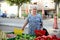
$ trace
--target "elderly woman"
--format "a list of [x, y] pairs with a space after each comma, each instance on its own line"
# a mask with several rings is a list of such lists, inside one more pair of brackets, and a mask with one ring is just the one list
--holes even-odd
[[37, 13], [37, 7], [33, 7], [30, 14], [29, 14], [27, 19], [23, 26], [22, 30], [24, 30], [24, 29], [29, 22], [29, 34], [31, 35], [35, 35], [34, 32], [34, 30], [37, 30], [35, 29], [40, 30], [42, 26], [42, 19], [41, 15]]

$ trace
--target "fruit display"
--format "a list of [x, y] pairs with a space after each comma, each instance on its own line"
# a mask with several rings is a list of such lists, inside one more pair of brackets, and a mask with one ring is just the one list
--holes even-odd
[[55, 35], [51, 36], [51, 35], [46, 36], [45, 35], [37, 37], [33, 40], [60, 40], [60, 38], [59, 38]]
[[[33, 35], [35, 36], [33, 36], [28, 34], [16, 35], [11, 32], [12, 33], [2, 34], [5, 36], [3, 38], [1, 37], [3, 40], [60, 40], [60, 38], [59, 38], [55, 35], [54, 35], [50, 36], [52, 35], [44, 36], [46, 35], [38, 36]], [[0, 36], [1, 36], [1, 35], [0, 34]]]
[[36, 30], [34, 31], [36, 36], [40, 36], [45, 35], [46, 31], [44, 30]]
[[46, 40], [53, 40], [53, 37], [50, 35], [49, 34], [46, 38]]
[[13, 34], [7, 34], [8, 39], [6, 40], [34, 40], [36, 37], [37, 36], [33, 36], [28, 34], [17, 35]]
[[[14, 32], [6, 32], [8, 33], [4, 32], [3, 33], [0, 29], [0, 40], [60, 40], [60, 38], [59, 38], [55, 35], [51, 35], [45, 36], [44, 33], [45, 35], [45, 31], [41, 30], [35, 30], [35, 34], [37, 35], [24, 34], [22, 30], [18, 30], [18, 32], [15, 28]], [[20, 32], [19, 33], [19, 31], [20, 31]], [[16, 34], [16, 32], [17, 32], [17, 33]]]

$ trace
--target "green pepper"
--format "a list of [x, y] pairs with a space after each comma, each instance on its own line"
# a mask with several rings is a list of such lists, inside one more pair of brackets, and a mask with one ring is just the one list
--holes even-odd
[[23, 38], [26, 39], [26, 34], [25, 35], [24, 33]]
[[30, 35], [27, 35], [26, 38], [29, 39]]
[[35, 39], [37, 37], [35, 36], [32, 38]]
[[33, 40], [33, 36], [29, 38], [31, 39], [29, 40]]

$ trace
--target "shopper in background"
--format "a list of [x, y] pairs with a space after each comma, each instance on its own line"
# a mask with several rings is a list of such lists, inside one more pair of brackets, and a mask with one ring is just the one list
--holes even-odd
[[1, 17], [6, 18], [7, 16], [7, 15], [5, 10]]

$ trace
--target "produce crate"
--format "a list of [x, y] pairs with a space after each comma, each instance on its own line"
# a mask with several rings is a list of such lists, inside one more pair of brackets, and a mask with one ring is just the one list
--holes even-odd
[[[13, 38], [9, 38], [6, 40], [35, 40], [33, 39], [37, 37], [35, 35], [23, 34], [21, 35], [15, 35], [17, 36]], [[14, 32], [8, 32], [10, 33], [5, 33], [8, 34], [14, 34]]]
[[6, 40], [16, 40], [16, 38], [9, 38]]
[[14, 32], [4, 32], [7, 34], [14, 34]]

